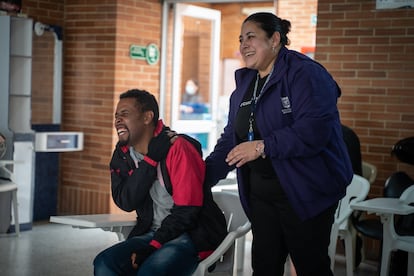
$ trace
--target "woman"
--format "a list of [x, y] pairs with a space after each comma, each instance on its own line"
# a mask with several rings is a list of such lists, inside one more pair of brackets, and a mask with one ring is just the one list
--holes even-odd
[[214, 150], [206, 160], [207, 169], [206, 181], [213, 186], [220, 179], [225, 178], [228, 172], [236, 167], [241, 201], [246, 213], [251, 221], [253, 238], [252, 249], [252, 266], [254, 275], [283, 275], [286, 258], [289, 254], [294, 264], [298, 275], [332, 275], [328, 253], [331, 227], [338, 201], [345, 195], [346, 187], [351, 181], [353, 173], [345, 145], [342, 138], [340, 119], [336, 104], [341, 92], [335, 81], [323, 66], [304, 55], [286, 48], [288, 41], [287, 34], [290, 30], [290, 22], [279, 18], [271, 13], [255, 13], [246, 18], [241, 27], [240, 42], [240, 52], [247, 67], [235, 71], [236, 90], [231, 95], [228, 122]]
[[199, 87], [198, 82], [194, 79], [187, 79], [185, 87], [185, 91], [182, 97], [182, 102], [180, 106], [181, 115], [181, 119], [190, 119], [194, 120], [203, 119], [202, 114], [204, 113], [208, 113], [208, 109], [207, 105], [203, 101], [203, 99], [199, 91]]
[[194, 79], [189, 79], [186, 81], [185, 90], [182, 100], [183, 103], [201, 103], [204, 101], [199, 93], [199, 87], [198, 82]]

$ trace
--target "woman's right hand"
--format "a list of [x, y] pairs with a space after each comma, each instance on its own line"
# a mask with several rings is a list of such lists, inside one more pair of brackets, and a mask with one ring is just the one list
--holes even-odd
[[257, 147], [257, 143], [261, 140], [257, 140], [255, 141], [249, 141], [241, 143], [234, 147], [228, 154], [225, 161], [227, 162], [229, 166], [235, 165], [236, 167], [240, 167], [244, 165], [244, 164], [248, 162], [256, 159], [262, 155], [256, 150]]

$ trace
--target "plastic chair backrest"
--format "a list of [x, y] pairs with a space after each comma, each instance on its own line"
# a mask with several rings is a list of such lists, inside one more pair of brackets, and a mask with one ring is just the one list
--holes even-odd
[[[339, 235], [339, 231], [350, 232], [348, 222], [351, 215], [353, 211], [350, 207], [350, 203], [363, 201], [367, 197], [370, 187], [368, 180], [358, 175], [354, 174], [351, 183], [347, 186], [346, 195], [339, 201], [338, 206], [336, 210], [334, 222], [332, 226], [330, 240], [330, 244], [328, 250], [329, 255], [331, 260], [331, 269], [334, 269], [335, 260], [336, 246]], [[349, 258], [349, 256], [346, 257]]]
[[[338, 205], [335, 216], [335, 221], [345, 225], [346, 226], [348, 222], [347, 218], [351, 215], [353, 211], [350, 207], [350, 202], [359, 202], [364, 200], [367, 196], [369, 192], [370, 185], [367, 179], [358, 175], [354, 174], [353, 178], [351, 182], [348, 186], [346, 191], [346, 195], [341, 199]], [[342, 229], [342, 224], [341, 227]]]
[[362, 176], [368, 180], [370, 184], [373, 184], [375, 182], [377, 174], [377, 167], [374, 165], [370, 163], [363, 161], [362, 162]]
[[223, 212], [225, 216], [227, 223], [227, 228], [228, 232], [236, 230], [239, 227], [246, 223], [248, 220], [241, 205], [239, 197], [237, 191], [233, 192], [229, 191], [223, 191], [219, 192], [213, 192], [213, 196], [214, 200]]
[[[395, 229], [397, 233], [401, 235], [405, 235], [414, 236], [414, 214], [409, 214], [411, 215], [407, 215], [401, 216], [396, 220]], [[404, 191], [399, 198], [399, 200], [402, 204], [409, 205], [413, 205], [414, 203], [414, 185], [411, 185], [411, 186], [404, 190]]]
[[206, 269], [210, 270], [210, 266], [214, 265], [213, 273], [219, 273], [226, 272], [232, 274], [234, 265], [235, 255], [235, 241], [246, 234], [250, 229], [250, 223], [241, 205], [237, 191], [213, 191], [213, 196], [214, 200], [223, 212], [227, 222], [228, 234], [216, 250], [206, 259], [199, 263], [198, 267], [193, 275], [203, 275], [207, 274]]
[[404, 191], [400, 197], [399, 199], [402, 203], [406, 204], [410, 204], [414, 203], [414, 185], [411, 185], [411, 186], [404, 190]]

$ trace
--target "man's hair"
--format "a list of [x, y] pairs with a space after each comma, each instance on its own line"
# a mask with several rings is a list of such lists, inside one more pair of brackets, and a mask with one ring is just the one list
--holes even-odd
[[159, 109], [158, 104], [155, 98], [152, 94], [145, 90], [133, 89], [132, 89], [125, 92], [120, 95], [120, 99], [129, 98], [135, 98], [136, 100], [136, 106], [138, 110], [142, 112], [151, 111], [155, 114], [154, 115], [152, 122], [154, 126], [156, 126], [159, 118]]

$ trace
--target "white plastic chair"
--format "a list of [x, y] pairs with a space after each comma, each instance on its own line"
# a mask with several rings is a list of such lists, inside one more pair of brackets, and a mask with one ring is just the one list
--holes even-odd
[[377, 174], [377, 167], [374, 165], [370, 163], [363, 161], [362, 162], [362, 176], [368, 180], [370, 184], [373, 184], [375, 182]]
[[[387, 275], [390, 267], [390, 257], [392, 251], [400, 250], [408, 252], [408, 258], [407, 275], [414, 275], [414, 236], [402, 236], [397, 233], [395, 229], [394, 219], [394, 215], [389, 215], [390, 222], [386, 224], [388, 225], [388, 229], [384, 229], [384, 235], [387, 235], [391, 238], [383, 239], [383, 246], [381, 266], [381, 275]], [[409, 205], [414, 203], [414, 184], [405, 190], [399, 198], [400, 204], [405, 205]]]
[[[15, 225], [15, 233], [18, 237], [20, 234], [20, 229], [18, 211], [18, 206], [17, 195], [18, 185], [14, 182], [11, 180], [2, 180], [1, 178], [0, 183], [0, 193], [7, 192], [11, 192], [12, 195], [13, 213]], [[12, 161], [2, 161], [2, 164], [0, 164], [0, 170], [1, 170], [5, 171], [8, 176], [9, 177], [13, 179], [13, 173], [8, 169], [6, 167], [7, 164], [13, 164]]]
[[[244, 258], [241, 252], [244, 252], [244, 239], [246, 234], [250, 231], [251, 227], [250, 223], [243, 210], [237, 192], [225, 191], [220, 191], [218, 192], [213, 192], [213, 197], [215, 201], [224, 213], [227, 222], [228, 232], [227, 236], [225, 238], [215, 251], [207, 258], [200, 262], [196, 270], [193, 274], [193, 276], [211, 275], [217, 272], [222, 276], [224, 271], [229, 275], [236, 275], [238, 269], [242, 269], [241, 262]], [[208, 269], [215, 264], [214, 270], [210, 273]]]
[[328, 251], [331, 261], [331, 269], [334, 270], [337, 239], [339, 238], [345, 241], [345, 248], [346, 266], [347, 276], [352, 276], [354, 267], [354, 255], [355, 235], [352, 233], [349, 220], [353, 210], [350, 207], [350, 203], [363, 201], [367, 197], [370, 187], [368, 180], [363, 177], [354, 174], [351, 184], [347, 186], [346, 195], [339, 202], [335, 215], [335, 220], [332, 226], [330, 243]]

